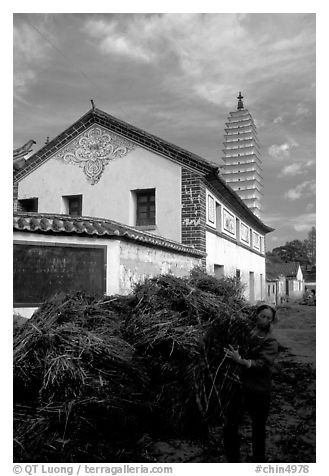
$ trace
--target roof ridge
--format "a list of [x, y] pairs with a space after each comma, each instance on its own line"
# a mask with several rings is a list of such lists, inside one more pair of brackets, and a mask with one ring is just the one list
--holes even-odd
[[128, 126], [136, 131], [153, 138], [161, 141], [169, 145], [182, 152], [187, 153], [191, 156], [195, 157], [198, 160], [204, 163], [210, 168], [218, 168], [210, 162], [199, 155], [173, 143], [156, 135], [146, 131], [128, 122], [121, 119], [115, 117], [105, 111], [98, 108], [95, 108], [94, 112], [98, 112], [116, 121]]

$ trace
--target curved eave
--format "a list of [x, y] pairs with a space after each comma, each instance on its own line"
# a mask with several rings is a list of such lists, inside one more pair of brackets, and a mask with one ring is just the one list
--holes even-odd
[[204, 253], [192, 247], [187, 246], [160, 236], [136, 229], [112, 220], [84, 216], [78, 217], [57, 214], [41, 213], [15, 212], [13, 219], [13, 229], [17, 232], [30, 232], [46, 234], [67, 235], [75, 235], [102, 238], [120, 238], [125, 239], [149, 246], [154, 246], [200, 258], [204, 257]]

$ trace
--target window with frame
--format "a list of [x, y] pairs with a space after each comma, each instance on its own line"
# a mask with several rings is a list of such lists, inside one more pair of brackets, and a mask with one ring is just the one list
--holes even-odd
[[217, 202], [216, 201], [216, 206], [215, 210], [216, 214], [216, 230], [221, 232], [222, 230], [222, 212], [221, 205]]
[[64, 196], [63, 198], [65, 209], [65, 213], [72, 216], [81, 216], [82, 214], [82, 195], [72, 195], [70, 196]]
[[155, 209], [155, 189], [144, 189], [142, 190], [138, 190], [134, 193], [136, 193], [136, 226], [151, 226], [156, 224]]
[[19, 211], [30, 212], [38, 212], [38, 198], [31, 198], [27, 199], [22, 199], [18, 200], [18, 207]]

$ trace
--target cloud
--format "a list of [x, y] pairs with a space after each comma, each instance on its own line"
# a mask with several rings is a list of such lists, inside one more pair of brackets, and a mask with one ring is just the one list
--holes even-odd
[[167, 70], [163, 76], [163, 84], [178, 91], [186, 90], [209, 102], [227, 107], [232, 107], [232, 91], [239, 91], [245, 84], [249, 89], [256, 88], [262, 83], [266, 84], [268, 89], [279, 77], [295, 78], [297, 66], [309, 76], [310, 60], [314, 54], [315, 43], [314, 24], [307, 14], [301, 30], [302, 15], [279, 15], [199, 14], [195, 13], [185, 14], [166, 14], [93, 16], [85, 22], [84, 31], [103, 55], [115, 55], [138, 63], [147, 64]]
[[295, 162], [291, 164], [284, 166], [278, 176], [281, 177], [289, 177], [304, 174], [306, 174], [309, 170], [311, 167], [312, 169], [315, 164], [315, 160], [309, 160], [305, 163], [301, 162]]
[[282, 115], [281, 115], [277, 117], [273, 120], [274, 125], [275, 124], [278, 124], [283, 123], [284, 119]]
[[303, 214], [295, 218], [294, 222], [293, 227], [297, 232], [301, 232], [308, 231], [314, 226], [315, 226], [316, 220], [316, 214], [314, 213], [306, 213], [308, 214]]
[[[137, 63], [150, 64], [165, 71], [162, 81], [166, 88], [178, 92], [188, 91], [206, 100], [221, 105], [226, 99], [228, 108], [232, 106], [232, 77], [235, 73], [236, 66], [241, 60], [248, 65], [248, 60], [237, 47], [240, 41], [247, 46], [249, 36], [241, 24], [245, 16], [234, 14], [163, 14], [161, 15], [121, 15], [108, 17], [100, 17], [88, 19], [85, 24], [84, 30], [92, 40], [95, 47], [104, 55], [115, 55], [122, 58], [129, 58]], [[232, 58], [238, 54], [241, 58], [232, 63]]]
[[14, 49], [13, 64], [14, 73], [13, 77], [14, 83], [14, 96], [20, 100], [23, 100], [22, 97], [27, 91], [29, 87], [37, 81], [40, 70], [44, 69], [47, 59], [50, 46], [49, 44], [42, 40], [37, 31], [31, 28], [29, 24], [20, 23], [19, 25], [14, 25], [13, 34]]
[[284, 159], [290, 157], [291, 149], [294, 148], [298, 147], [298, 143], [293, 139], [289, 139], [288, 141], [280, 145], [274, 144], [269, 147], [268, 150], [269, 155], [274, 158], [279, 160]]
[[300, 163], [294, 163], [284, 167], [279, 175], [280, 176], [293, 176], [298, 175], [304, 173], [303, 169], [302, 168], [302, 164]]
[[87, 21], [84, 29], [93, 39], [97, 40], [100, 50], [104, 55], [112, 53], [119, 56], [128, 57], [138, 62], [148, 63], [155, 57], [155, 53], [153, 52], [148, 39], [138, 36], [136, 29], [136, 22], [129, 27], [131, 31], [122, 31], [118, 22], [112, 20], [108, 21], [101, 19], [92, 19]]
[[310, 211], [314, 210], [315, 207], [314, 203], [309, 203], [305, 208], [307, 212], [312, 212]]
[[300, 199], [302, 197], [313, 195], [315, 194], [316, 189], [316, 185], [315, 180], [310, 180], [312, 181], [305, 181], [298, 185], [294, 188], [285, 193], [285, 197], [292, 201]]
[[304, 117], [308, 115], [309, 111], [309, 109], [301, 103], [298, 103], [296, 111], [296, 116], [299, 117]]

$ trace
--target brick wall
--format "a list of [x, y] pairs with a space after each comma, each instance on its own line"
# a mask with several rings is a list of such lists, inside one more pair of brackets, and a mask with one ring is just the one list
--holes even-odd
[[15, 183], [13, 186], [13, 210], [14, 212], [19, 211], [18, 208], [18, 183]]
[[[192, 246], [201, 251], [206, 252], [206, 232], [205, 228], [206, 222], [206, 190], [205, 185], [203, 182], [202, 176], [186, 168], [182, 167], [182, 239], [182, 243], [186, 245]], [[206, 266], [206, 260], [205, 257], [202, 261], [202, 265]]]

